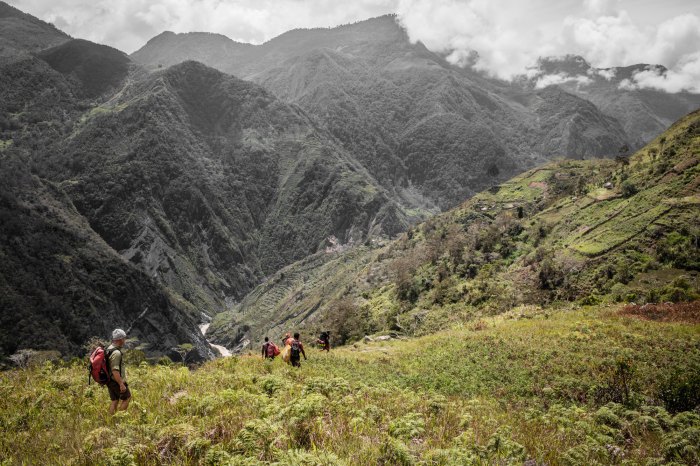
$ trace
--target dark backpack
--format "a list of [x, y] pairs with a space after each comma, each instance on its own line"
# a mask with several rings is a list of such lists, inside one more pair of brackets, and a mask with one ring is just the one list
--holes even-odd
[[293, 361], [299, 361], [300, 359], [300, 351], [301, 345], [299, 341], [297, 340], [293, 340], [290, 346], [291, 346], [290, 355], [290, 360]]
[[89, 385], [92, 378], [100, 385], [105, 385], [112, 379], [111, 372], [109, 368], [109, 358], [114, 350], [106, 351], [103, 346], [98, 346], [91, 354], [89, 359], [88, 370], [89, 373], [88, 380]]

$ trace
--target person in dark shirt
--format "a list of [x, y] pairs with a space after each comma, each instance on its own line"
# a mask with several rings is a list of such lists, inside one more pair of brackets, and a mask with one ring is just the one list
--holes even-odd
[[290, 361], [293, 367], [301, 367], [301, 355], [303, 355], [305, 360], [307, 359], [302, 342], [300, 340], [300, 333], [295, 333], [293, 339], [290, 344], [291, 347], [290, 352]]
[[329, 351], [330, 349], [330, 339], [329, 332], [327, 331], [323, 331], [325, 332], [322, 332], [318, 340], [317, 339], [317, 343], [320, 347], [322, 351]]

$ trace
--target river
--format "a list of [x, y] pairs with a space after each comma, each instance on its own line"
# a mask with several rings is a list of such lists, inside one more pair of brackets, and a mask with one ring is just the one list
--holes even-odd
[[[223, 357], [227, 357], [232, 356], [232, 354], [226, 347], [219, 345], [214, 344], [211, 342], [209, 342], [212, 347], [219, 351], [220, 355]], [[210, 325], [210, 323], [204, 323], [199, 325], [200, 330], [205, 337], [206, 333]]]

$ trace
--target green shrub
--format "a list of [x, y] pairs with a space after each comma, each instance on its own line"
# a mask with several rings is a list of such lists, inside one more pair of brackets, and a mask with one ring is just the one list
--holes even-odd
[[668, 461], [679, 461], [688, 464], [700, 464], [700, 428], [696, 427], [689, 427], [682, 430], [672, 432], [665, 435], [662, 441], [662, 448], [664, 456]]
[[106, 466], [135, 466], [136, 462], [134, 457], [131, 453], [126, 450], [122, 448], [110, 448], [105, 451], [106, 455], [104, 461]]
[[430, 450], [425, 453], [422, 458], [425, 465], [428, 466], [466, 466], [480, 464], [481, 462], [478, 457], [470, 451], [459, 448], [451, 448], [449, 449], [442, 449]]
[[488, 455], [488, 459], [497, 463], [505, 462], [508, 464], [521, 464], [526, 458], [526, 451], [525, 447], [511, 438], [509, 429], [499, 428], [496, 432], [489, 437], [486, 447], [486, 451]]
[[418, 413], [408, 413], [408, 414], [400, 418], [394, 420], [390, 422], [388, 430], [389, 435], [395, 438], [407, 440], [419, 437], [425, 432], [425, 422], [422, 415]]
[[646, 415], [641, 415], [634, 420], [630, 425], [630, 429], [638, 435], [644, 435], [650, 433], [658, 434], [662, 432], [663, 430], [659, 422], [654, 418], [650, 416]]
[[677, 369], [664, 379], [659, 390], [659, 397], [663, 402], [666, 408], [670, 412], [675, 413], [683, 411], [690, 411], [700, 406], [700, 371], [696, 368], [690, 367], [682, 371]]
[[292, 449], [280, 453], [279, 461], [275, 464], [279, 466], [344, 466], [346, 463], [342, 461], [334, 454], [322, 451], [317, 451], [311, 452], [302, 450]]
[[635, 184], [628, 180], [625, 181], [621, 183], [621, 194], [623, 198], [627, 198], [632, 196], [636, 194], [638, 190]]
[[228, 465], [231, 459], [231, 455], [227, 452], [220, 446], [216, 446], [209, 449], [206, 453], [203, 464], [205, 466], [215, 466]]
[[261, 380], [260, 385], [263, 390], [268, 396], [272, 396], [279, 390], [286, 385], [286, 381], [277, 376], [267, 376]]
[[245, 455], [258, 457], [264, 460], [271, 460], [279, 455], [279, 451], [283, 440], [281, 425], [262, 419], [253, 419], [246, 422], [233, 441], [233, 446], [236, 451]]
[[340, 397], [350, 392], [350, 385], [344, 378], [337, 378], [317, 377], [309, 380], [304, 388], [303, 393], [316, 393], [321, 394], [329, 398]]
[[604, 425], [618, 429], [622, 426], [622, 421], [618, 415], [608, 406], [605, 406], [598, 409], [594, 415], [595, 421], [599, 424]]
[[417, 463], [416, 462], [408, 447], [401, 441], [397, 439], [389, 437], [386, 437], [380, 448], [380, 455], [376, 464], [390, 466], [411, 466]]

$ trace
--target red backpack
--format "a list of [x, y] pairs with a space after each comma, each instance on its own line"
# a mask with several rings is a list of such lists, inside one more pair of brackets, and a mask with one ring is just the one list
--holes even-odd
[[92, 353], [89, 358], [88, 371], [89, 373], [88, 380], [89, 385], [92, 378], [100, 385], [106, 385], [111, 379], [111, 375], [108, 366], [109, 355], [103, 346], [98, 346]]
[[270, 358], [272, 358], [280, 354], [280, 350], [279, 349], [274, 343], [270, 342], [268, 342], [266, 348], [266, 356]]

